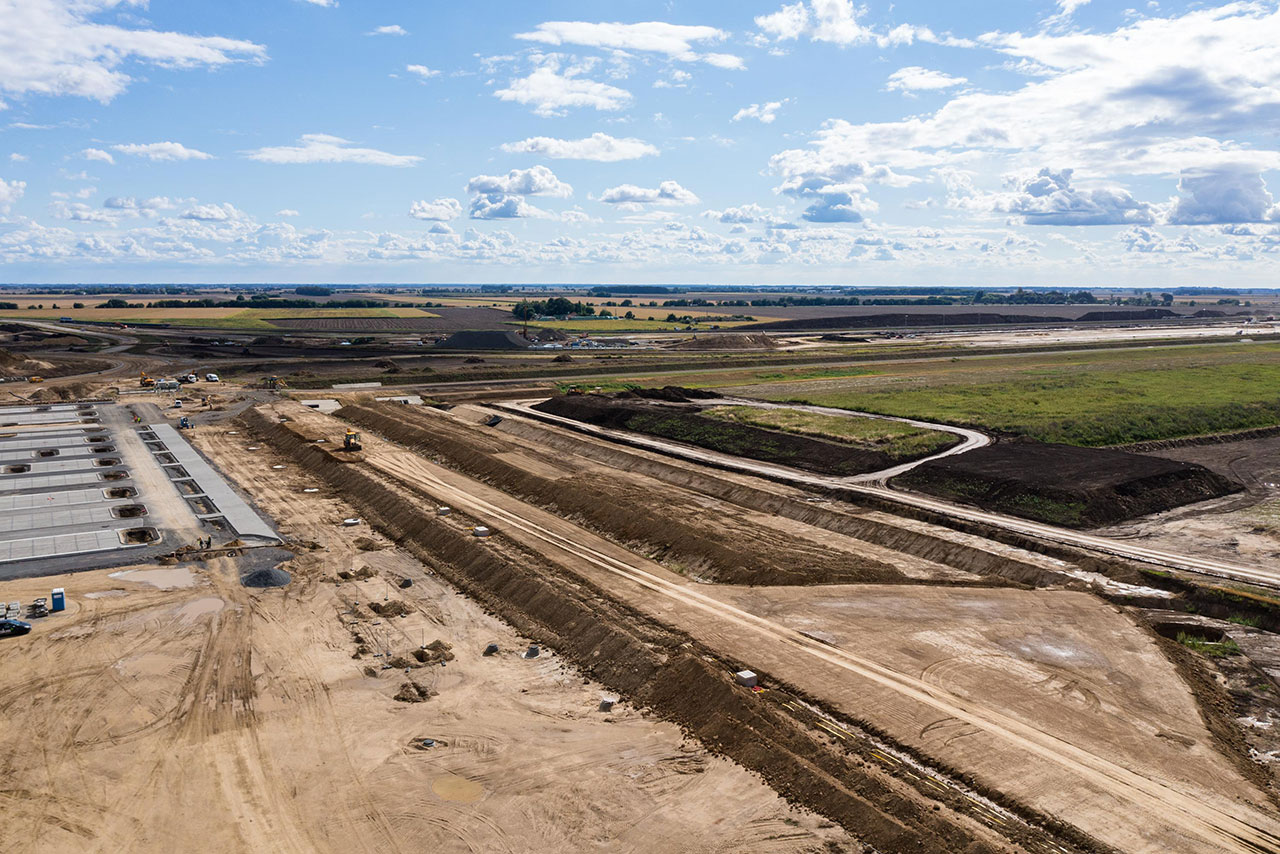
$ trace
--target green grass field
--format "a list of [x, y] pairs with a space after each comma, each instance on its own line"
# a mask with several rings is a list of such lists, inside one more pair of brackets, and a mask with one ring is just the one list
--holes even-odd
[[736, 386], [733, 393], [784, 401], [788, 400], [966, 425], [1024, 435], [1045, 441], [1094, 446], [1197, 435], [1280, 425], [1280, 343], [1243, 343], [1235, 344], [948, 361], [882, 367], [867, 376], [825, 380], [791, 380]]
[[955, 444], [957, 440], [954, 434], [919, 428], [906, 424], [876, 419], [825, 415], [793, 409], [764, 409], [748, 406], [721, 406], [703, 410], [704, 415], [737, 423], [841, 442], [885, 453], [894, 459], [915, 459], [935, 453]]

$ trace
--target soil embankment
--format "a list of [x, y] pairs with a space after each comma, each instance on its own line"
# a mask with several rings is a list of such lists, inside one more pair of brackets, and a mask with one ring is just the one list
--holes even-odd
[[673, 500], [658, 500], [623, 477], [600, 478], [590, 470], [576, 470], [551, 454], [544, 457], [529, 446], [492, 433], [480, 433], [473, 427], [392, 403], [344, 406], [336, 415], [470, 475], [501, 486], [503, 490], [567, 518], [580, 520], [590, 527], [703, 581], [746, 584], [789, 584], [861, 583], [905, 580], [897, 569], [871, 558], [769, 537], [769, 532], [700, 524], [690, 520], [688, 509]]
[[[1025, 324], [1065, 323], [1070, 319], [1066, 316], [999, 313], [958, 309], [953, 313], [888, 313], [856, 316], [840, 315], [759, 323], [739, 327], [739, 331], [787, 331], [855, 328], [944, 327], [977, 325], [986, 326]], [[1166, 309], [1147, 309], [1138, 311], [1108, 310], [1091, 311], [1069, 322], [1140, 322], [1178, 318], [1180, 314]]]
[[963, 454], [926, 462], [891, 481], [895, 485], [998, 512], [1072, 528], [1098, 527], [1239, 491], [1240, 485], [1199, 465], [1107, 449], [1018, 441], [992, 445]]
[[681, 442], [719, 452], [826, 475], [847, 476], [882, 470], [902, 461], [882, 451], [729, 421], [704, 415], [688, 407], [663, 405], [631, 395], [564, 395], [551, 398], [533, 407], [540, 411], [598, 426], [637, 432]]

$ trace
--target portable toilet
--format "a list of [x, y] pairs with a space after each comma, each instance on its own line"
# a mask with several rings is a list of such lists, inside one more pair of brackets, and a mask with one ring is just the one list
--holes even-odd
[[51, 593], [51, 606], [50, 611], [57, 612], [65, 610], [65, 597], [64, 588], [54, 588]]

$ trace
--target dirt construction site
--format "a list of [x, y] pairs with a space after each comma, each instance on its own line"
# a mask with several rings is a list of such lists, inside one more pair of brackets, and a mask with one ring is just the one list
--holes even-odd
[[[945, 519], [935, 498], [897, 503], [875, 474], [841, 478], [758, 464], [498, 401], [416, 406], [349, 393], [325, 414], [279, 393], [259, 393], [179, 431], [146, 432], [182, 446], [203, 490], [262, 530], [254, 540], [184, 518], [140, 552], [117, 551], [112, 563], [34, 575], [0, 562], [0, 599], [25, 603], [61, 589], [67, 606], [7, 640], [0, 680], [0, 812], [12, 851], [542, 852], [546, 851], [891, 852], [1280, 852], [1278, 707], [1266, 699], [1280, 664], [1265, 615], [1231, 627], [1232, 663], [1206, 664], [1182, 640], [1225, 643], [1222, 615], [1175, 561], [1140, 572], [1137, 551], [1094, 549], [1095, 536], [964, 511]], [[146, 480], [148, 504], [191, 503], [161, 476]], [[103, 402], [104, 417], [122, 436], [132, 429]]]

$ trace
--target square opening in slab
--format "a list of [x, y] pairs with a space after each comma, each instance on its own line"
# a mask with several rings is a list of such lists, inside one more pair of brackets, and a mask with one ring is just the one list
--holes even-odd
[[56, 449], [41, 449], [36, 452], [37, 456], [44, 458], [54, 457], [60, 455], [60, 450]]
[[3, 470], [5, 474], [18, 474], [25, 473], [30, 471], [30, 466], [25, 464], [17, 464], [13, 465], [6, 465]]
[[156, 542], [160, 539], [159, 534], [155, 528], [151, 527], [139, 527], [126, 529], [119, 531], [119, 536], [122, 543], [126, 545], [135, 545]]
[[108, 458], [96, 459], [93, 461], [95, 466], [104, 467], [109, 467], [119, 465], [121, 461], [117, 458], [107, 457]]
[[112, 487], [104, 490], [105, 497], [109, 499], [116, 499], [131, 498], [137, 496], [137, 490], [131, 486], [124, 486], [120, 487]]
[[123, 505], [112, 508], [112, 513], [115, 518], [134, 518], [147, 515], [148, 511], [144, 504], [132, 504], [130, 505]]
[[129, 478], [129, 471], [122, 469], [116, 469], [102, 474], [102, 478], [105, 480], [112, 481], [120, 480]]

